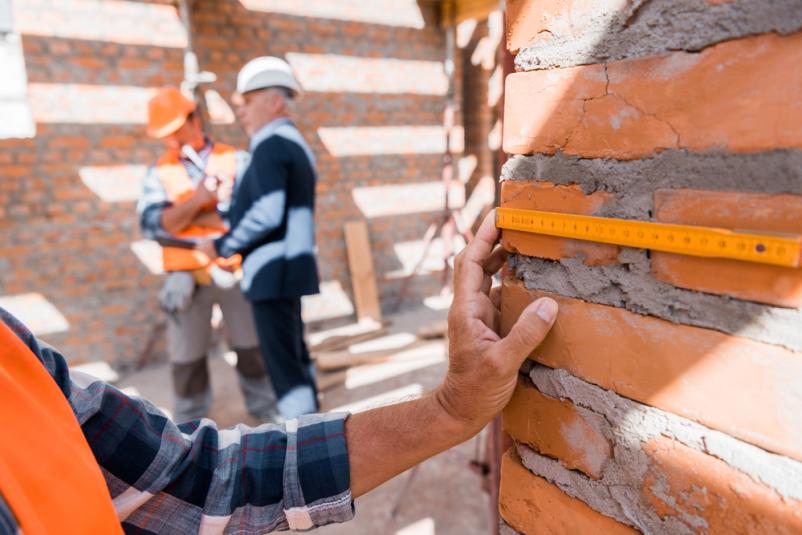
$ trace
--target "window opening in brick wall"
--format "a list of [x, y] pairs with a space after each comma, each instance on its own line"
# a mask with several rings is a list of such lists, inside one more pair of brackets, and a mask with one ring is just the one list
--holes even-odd
[[0, 86], [0, 116], [3, 120], [0, 124], [0, 139], [15, 138], [29, 138], [35, 136], [35, 128], [27, 98], [27, 77], [23, 52], [20, 37], [14, 30], [11, 0], [0, 0], [0, 72], [5, 73], [6, 79]]

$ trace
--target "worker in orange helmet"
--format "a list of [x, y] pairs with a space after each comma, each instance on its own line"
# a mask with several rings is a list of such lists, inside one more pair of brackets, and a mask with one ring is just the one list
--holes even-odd
[[147, 135], [163, 142], [165, 151], [148, 171], [137, 207], [142, 234], [162, 244], [162, 263], [166, 276], [159, 303], [168, 314], [167, 338], [174, 390], [174, 419], [181, 422], [203, 417], [211, 405], [207, 352], [210, 340], [212, 308], [217, 303], [223, 313], [229, 345], [236, 353], [239, 381], [248, 411], [261, 422], [277, 418], [275, 395], [266, 375], [250, 308], [238, 285], [239, 258], [213, 260], [191, 247], [197, 239], [219, 236], [227, 230], [225, 219], [236, 178], [248, 167], [249, 155], [228, 145], [211, 140], [204, 132], [196, 104], [175, 87], [160, 89], [149, 101]]

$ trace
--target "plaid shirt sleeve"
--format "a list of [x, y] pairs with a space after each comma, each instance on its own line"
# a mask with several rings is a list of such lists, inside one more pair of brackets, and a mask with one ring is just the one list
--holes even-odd
[[345, 414], [307, 415], [281, 425], [267, 424], [254, 428], [241, 425], [228, 429], [219, 429], [209, 419], [198, 420], [177, 426], [158, 409], [147, 401], [126, 395], [112, 386], [88, 375], [68, 370], [64, 357], [53, 348], [38, 340], [12, 316], [0, 307], [0, 318], [12, 327], [43, 363], [69, 401], [106, 479], [116, 510], [126, 532], [149, 534], [180, 534], [201, 532], [205, 534], [260, 533], [276, 530], [305, 530], [330, 523], [350, 520], [354, 513], [349, 477], [349, 466], [344, 431]]

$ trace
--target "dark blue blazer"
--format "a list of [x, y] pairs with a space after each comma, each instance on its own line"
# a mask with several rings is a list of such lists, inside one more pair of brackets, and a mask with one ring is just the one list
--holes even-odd
[[313, 222], [316, 178], [313, 156], [299, 132], [287, 118], [269, 124], [257, 133], [250, 164], [236, 185], [228, 217], [230, 231], [215, 241], [219, 255], [227, 257], [239, 252], [243, 257], [243, 278], [241, 285], [243, 292], [250, 301], [292, 298], [319, 293], [319, 275], [314, 255], [315, 243]]

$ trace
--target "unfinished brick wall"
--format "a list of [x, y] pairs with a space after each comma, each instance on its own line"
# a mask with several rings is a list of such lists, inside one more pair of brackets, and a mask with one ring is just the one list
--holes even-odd
[[[500, 505], [505, 530], [524, 533], [783, 534], [802, 533], [802, 382], [802, 271], [733, 261], [695, 258], [504, 231], [503, 244], [515, 253], [502, 293], [502, 331], [506, 331], [529, 302], [544, 294], [556, 298], [562, 308], [554, 330], [523, 368], [513, 400], [504, 412], [504, 427], [516, 444], [503, 458]], [[516, 72], [506, 80], [504, 149], [513, 155], [504, 167], [501, 206], [762, 231], [802, 233], [802, 35], [802, 4], [798, 1], [661, 1], [509, 0], [507, 45], [516, 55]]]
[[[102, 359], [125, 366], [159, 353], [164, 319], [155, 302], [159, 287], [158, 248], [140, 237], [134, 212], [142, 175], [160, 152], [160, 144], [145, 138], [146, 102], [156, 87], [181, 82], [186, 35], [172, 0], [13, 0], [15, 29], [21, 36], [28, 78], [28, 99], [37, 127], [34, 139], [0, 139], [0, 302], [33, 323], [38, 333], [76, 361]], [[364, 8], [353, 2], [266, 0], [195, 0], [192, 12], [193, 40], [201, 68], [217, 73], [219, 80], [210, 87], [229, 100], [238, 67], [254, 56], [267, 54], [287, 57], [307, 90], [297, 109], [298, 123], [318, 157], [317, 238], [322, 279], [348, 296], [350, 285], [342, 227], [347, 220], [367, 218], [380, 292], [385, 303], [392, 301], [401, 277], [416, 259], [427, 223], [441, 207], [440, 164], [443, 147], [442, 112], [446, 87], [443, 71], [444, 34], [431, 15], [432, 5], [411, 0], [382, 0]], [[230, 119], [211, 126], [216, 138], [246, 148], [245, 132]], [[410, 299], [435, 292], [437, 278], [423, 275], [409, 286]]]

